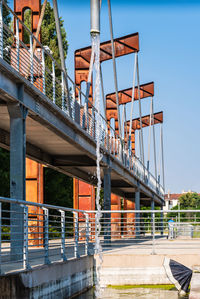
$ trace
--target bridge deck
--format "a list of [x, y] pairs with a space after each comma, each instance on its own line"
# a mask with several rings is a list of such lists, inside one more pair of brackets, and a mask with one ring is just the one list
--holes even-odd
[[[38, 161], [74, 177], [81, 179], [91, 184], [96, 184], [96, 144], [93, 136], [91, 136], [80, 126], [80, 115], [77, 119], [75, 111], [75, 121], [51, 101], [47, 97], [9, 65], [4, 60], [0, 59], [0, 145], [9, 149], [9, 117], [7, 105], [14, 103], [20, 103], [28, 109], [28, 116], [26, 121], [27, 147], [27, 156]], [[140, 184], [141, 194], [141, 200], [145, 201], [153, 198], [158, 204], [162, 204], [162, 195], [158, 193], [149, 186], [139, 179], [138, 175], [126, 167], [113, 155], [109, 153], [109, 151], [102, 147], [102, 154], [101, 167], [111, 167], [111, 180], [112, 192], [133, 200], [135, 188]], [[19, 99], [17, 86], [22, 83], [24, 87], [24, 95], [23, 99]], [[102, 180], [103, 178], [103, 170], [102, 172]]]

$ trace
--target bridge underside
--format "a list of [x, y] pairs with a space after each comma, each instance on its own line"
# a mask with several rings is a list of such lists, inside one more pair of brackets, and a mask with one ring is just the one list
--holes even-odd
[[[8, 105], [19, 103], [28, 109], [28, 115], [26, 119], [26, 155], [32, 159], [37, 161], [73, 177], [75, 177], [91, 184], [96, 185], [97, 181], [96, 176], [96, 145], [94, 140], [86, 131], [82, 129], [78, 122], [74, 121], [65, 113], [53, 103], [37, 89], [34, 87], [1, 59], [0, 60], [0, 146], [9, 149], [10, 143], [10, 117], [8, 111]], [[101, 170], [102, 180], [103, 182], [103, 168], [111, 167], [111, 188], [112, 192], [125, 198], [134, 200], [135, 196], [135, 191], [140, 185], [141, 199], [141, 203], [150, 205], [149, 201], [153, 198], [156, 203], [162, 205], [162, 198], [160, 197], [127, 169], [123, 165], [119, 160], [109, 154], [106, 150], [102, 150]], [[23, 84], [24, 93], [23, 99], [19, 98], [18, 85]]]

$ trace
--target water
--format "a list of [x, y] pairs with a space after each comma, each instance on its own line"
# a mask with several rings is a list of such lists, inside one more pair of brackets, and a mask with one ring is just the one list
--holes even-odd
[[96, 78], [95, 83], [95, 91], [94, 95], [95, 103], [96, 110], [100, 113], [96, 113], [96, 150], [97, 162], [96, 160], [97, 166], [97, 177], [98, 183], [97, 183], [96, 206], [97, 210], [96, 214], [95, 239], [95, 253], [99, 255], [99, 258], [100, 262], [96, 272], [96, 281], [95, 294], [98, 299], [101, 295], [101, 291], [99, 283], [100, 279], [100, 271], [103, 260], [102, 251], [102, 247], [100, 243], [100, 239], [99, 237], [101, 229], [101, 227], [100, 220], [102, 215], [101, 211], [100, 200], [101, 180], [100, 163], [101, 159], [100, 146], [100, 136], [101, 128], [100, 105], [100, 36], [98, 35], [92, 35], [92, 49], [94, 49], [95, 63], [94, 65]]
[[[178, 291], [174, 289], [172, 290], [152, 289], [150, 288], [143, 288], [123, 289], [118, 290], [116, 289], [106, 288], [102, 293], [100, 299], [129, 299], [138, 299], [136, 298], [143, 299], [177, 299], [179, 298], [178, 293]], [[74, 298], [79, 299], [94, 299], [98, 297], [96, 297], [93, 289], [92, 289], [87, 292], [83, 294], [76, 297]]]

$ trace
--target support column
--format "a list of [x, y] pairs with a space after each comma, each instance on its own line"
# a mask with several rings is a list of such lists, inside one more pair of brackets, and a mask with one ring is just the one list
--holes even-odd
[[[111, 169], [109, 168], [104, 168], [104, 210], [111, 210]], [[110, 243], [111, 239], [111, 213], [104, 213], [104, 239], [105, 243]]]
[[[135, 193], [135, 208], [136, 210], [140, 210], [140, 191], [138, 188], [137, 191]], [[136, 237], [140, 236], [140, 213], [136, 213]]]
[[[26, 200], [25, 189], [25, 166], [26, 144], [26, 123], [27, 109], [21, 104], [17, 103], [17, 104], [8, 105], [8, 109], [10, 117], [10, 197], [16, 199], [22, 200]], [[13, 260], [17, 260], [22, 259], [23, 250], [24, 232], [24, 215], [23, 208], [16, 204], [11, 204], [10, 210], [11, 226], [11, 256]], [[18, 91], [18, 95], [21, 100], [23, 99], [23, 85], [20, 85]]]
[[[151, 213], [151, 235], [153, 235], [153, 213]], [[151, 210], [155, 210], [155, 203], [153, 198], [151, 201]]]

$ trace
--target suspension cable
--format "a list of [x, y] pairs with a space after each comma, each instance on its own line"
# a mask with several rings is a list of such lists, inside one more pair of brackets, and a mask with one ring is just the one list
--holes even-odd
[[113, 69], [114, 77], [115, 89], [116, 97], [117, 111], [118, 115], [119, 131], [119, 137], [121, 137], [121, 128], [120, 113], [119, 104], [118, 89], [117, 76], [116, 67], [115, 54], [115, 50], [113, 36], [113, 29], [112, 20], [111, 7], [110, 0], [108, 0], [108, 9], [109, 17], [110, 33], [111, 37], [112, 53]]
[[163, 126], [161, 123], [161, 148], [162, 162], [162, 169], [163, 183], [163, 187], [165, 191], [165, 178], [164, 163], [164, 152], [163, 137]]
[[[155, 176], [156, 180], [158, 179], [157, 176], [157, 164], [156, 149], [156, 144], [155, 131], [154, 116], [153, 118], [153, 139], [154, 155], [154, 160]], [[153, 98], [152, 99], [152, 114], [154, 115], [154, 111]]]
[[131, 104], [130, 120], [129, 134], [128, 147], [131, 152], [131, 139], [132, 127], [133, 111], [134, 98], [135, 94], [135, 83], [136, 73], [137, 57], [136, 57], [137, 55], [135, 54], [134, 66], [133, 79], [132, 95]]
[[151, 129], [152, 125], [152, 105], [153, 97], [151, 97], [150, 108], [150, 120], [149, 131], [148, 146], [148, 158], [147, 165], [147, 169], [149, 172], [150, 164], [149, 166], [150, 162], [150, 157], [151, 141], [151, 131], [152, 127]]
[[101, 64], [100, 65], [100, 74], [101, 86], [101, 90], [103, 102], [104, 110], [105, 118], [106, 120], [106, 101], [104, 91], [103, 76]]
[[142, 121], [142, 113], [141, 104], [140, 91], [140, 87], [139, 72], [138, 55], [136, 52], [137, 60], [137, 78], [138, 94], [139, 106], [140, 122], [140, 140], [141, 150], [140, 154], [142, 155], [142, 160], [143, 166], [145, 162], [144, 159], [144, 151], [143, 138]]

